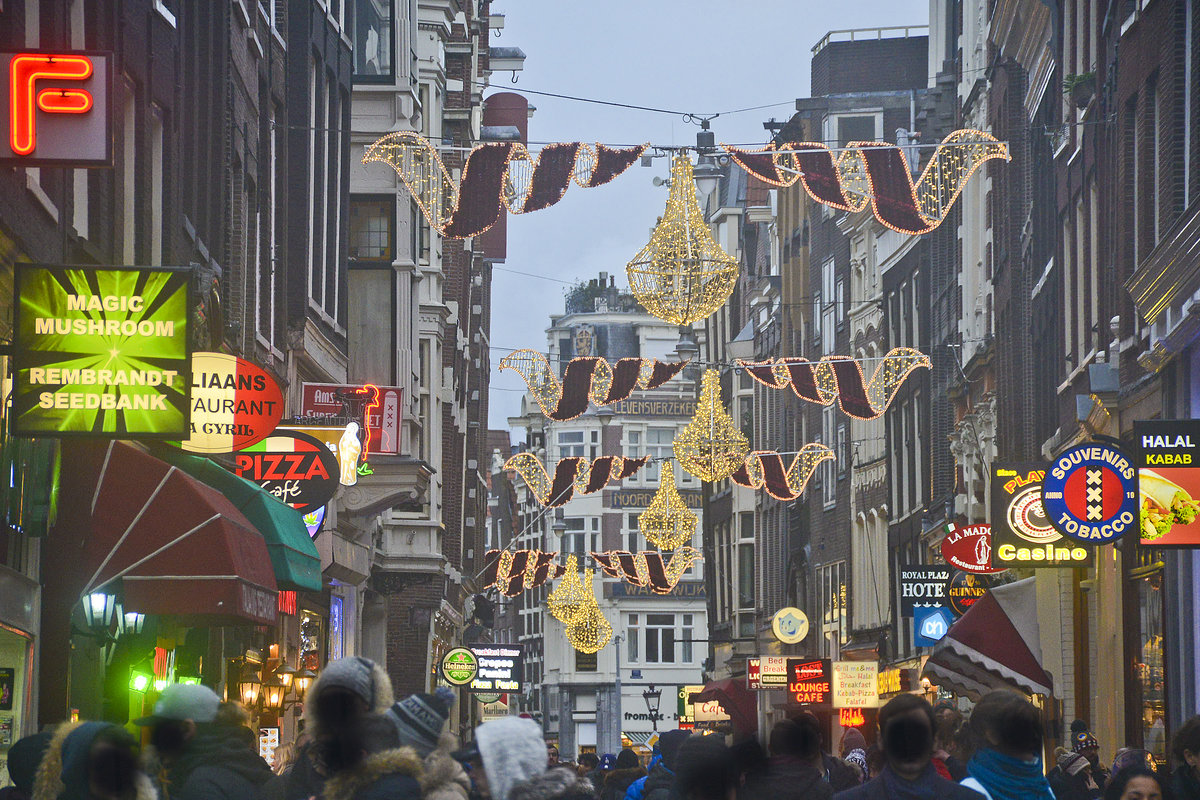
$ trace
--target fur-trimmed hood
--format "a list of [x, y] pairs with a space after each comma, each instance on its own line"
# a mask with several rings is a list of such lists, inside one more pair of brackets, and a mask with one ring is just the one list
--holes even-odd
[[568, 768], [554, 768], [513, 786], [509, 792], [502, 800], [592, 800], [596, 797], [594, 787], [590, 781], [579, 776]]
[[453, 734], [443, 733], [436, 748], [423, 760], [423, 773], [420, 780], [423, 800], [467, 800], [471, 789], [470, 779], [460, 763], [450, 755], [458, 748], [458, 740]]
[[515, 785], [529, 780], [545, 772], [547, 768], [547, 752], [540, 725], [530, 719], [508, 716], [486, 722], [476, 728], [475, 739], [486, 775], [492, 797], [498, 800], [509, 800], [510, 793]]
[[[308, 691], [306, 697], [314, 699], [320, 696], [322, 690], [330, 686], [337, 686], [353, 690], [360, 688], [371, 693], [367, 713], [382, 714], [388, 711], [395, 701], [392, 684], [386, 671], [378, 664], [368, 659], [359, 657], [348, 657], [330, 662], [320, 673]], [[303, 716], [307, 732], [315, 738], [319, 738], [323, 731], [321, 721], [317, 718], [315, 702], [306, 702]]]
[[369, 755], [357, 767], [334, 774], [325, 781], [321, 800], [351, 800], [361, 792], [387, 776], [396, 775], [408, 776], [419, 782], [423, 772], [422, 760], [412, 748], [403, 747]]
[[[83, 759], [84, 777], [86, 781], [86, 762], [87, 754], [95, 735], [109, 725], [102, 723], [68, 722], [59, 725], [54, 730], [47, 749], [36, 771], [32, 795], [32, 800], [58, 800], [62, 798], [87, 798], [89, 794], [86, 784], [80, 786], [77, 759]], [[150, 778], [142, 771], [135, 777], [136, 791], [136, 800], [157, 800], [157, 793]], [[84, 739], [71, 742], [71, 746], [67, 749], [67, 738], [78, 731]], [[78, 753], [63, 752], [68, 749], [78, 750]]]

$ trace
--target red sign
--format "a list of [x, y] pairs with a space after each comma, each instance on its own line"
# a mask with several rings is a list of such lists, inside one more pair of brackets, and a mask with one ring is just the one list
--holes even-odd
[[259, 485], [282, 501], [305, 513], [324, 506], [333, 496], [339, 484], [339, 461], [325, 444], [312, 436], [292, 431], [280, 431], [260, 442], [237, 453], [234, 460], [236, 474]]
[[190, 437], [181, 443], [182, 450], [204, 453], [225, 453], [243, 449], [271, 435], [283, 415], [284, 401], [281, 389], [271, 375], [252, 363], [228, 354], [209, 352], [197, 352], [192, 355], [191, 364], [192, 376]]
[[10, 165], [108, 166], [112, 164], [110, 123], [111, 115], [111, 54], [96, 52], [21, 51], [0, 53], [0, 67], [4, 72], [4, 79], [0, 81], [0, 102], [4, 106], [0, 116], [8, 126], [7, 153], [0, 153], [0, 160]]
[[964, 526], [954, 525], [941, 543], [941, 553], [947, 563], [964, 572], [987, 574], [1007, 571], [1004, 567], [994, 568], [990, 565], [992, 550], [992, 541], [991, 526], [986, 524]]
[[366, 435], [363, 445], [362, 461], [366, 461], [369, 453], [400, 454], [402, 410], [402, 390], [397, 387], [380, 387], [373, 384], [355, 385], [303, 383], [300, 417], [352, 417], [361, 422]]
[[831, 701], [832, 669], [830, 659], [805, 660], [801, 659], [788, 659], [788, 682], [787, 687], [790, 701], [795, 704], [808, 705], [828, 705]]
[[747, 661], [747, 688], [750, 690], [758, 690], [762, 688], [761, 681], [761, 662], [759, 658], [749, 658]]
[[857, 727], [863, 726], [866, 722], [863, 710], [855, 708], [841, 708], [839, 711], [839, 725], [844, 728]]

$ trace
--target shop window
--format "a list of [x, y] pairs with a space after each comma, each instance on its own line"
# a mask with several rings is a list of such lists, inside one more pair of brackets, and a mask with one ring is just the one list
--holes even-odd
[[331, 595], [330, 600], [329, 629], [329, 660], [335, 660], [343, 657], [344, 653], [343, 601], [342, 597], [335, 595]]
[[324, 621], [320, 615], [312, 611], [304, 610], [301, 615], [300, 638], [300, 660], [304, 667], [313, 671], [319, 671], [322, 667]]
[[1164, 632], [1163, 609], [1163, 573], [1160, 569], [1136, 581], [1139, 604], [1139, 620], [1138, 659], [1134, 670], [1139, 687], [1143, 748], [1152, 754], [1160, 766], [1165, 766], [1167, 760], [1165, 728], [1165, 678], [1163, 644]]
[[389, 82], [394, 75], [393, 0], [350, 0], [348, 6], [351, 13], [351, 32], [354, 42], [353, 77], [356, 82]]
[[349, 209], [350, 236], [349, 249], [350, 258], [357, 261], [378, 261], [390, 263], [394, 260], [395, 242], [395, 208], [394, 197], [365, 197], [357, 196], [351, 198]]

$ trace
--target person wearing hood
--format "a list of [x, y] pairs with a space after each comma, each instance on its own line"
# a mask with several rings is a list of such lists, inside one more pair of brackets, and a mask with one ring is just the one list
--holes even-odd
[[1176, 800], [1200, 800], [1200, 716], [1194, 716], [1182, 724], [1171, 739], [1171, 748], [1176, 766], [1170, 777], [1170, 787]]
[[54, 730], [47, 742], [34, 776], [31, 795], [34, 800], [156, 800], [157, 794], [150, 778], [140, 769], [136, 753], [136, 742], [128, 732], [119, 726], [103, 722], [84, 722], [80, 723], [65, 723]]
[[451, 756], [457, 748], [457, 739], [445, 730], [456, 697], [454, 691], [446, 687], [438, 687], [434, 694], [413, 694], [395, 703], [387, 713], [397, 729], [400, 745], [412, 748], [422, 760], [421, 791], [424, 800], [467, 800], [470, 789], [470, 780], [460, 763]]
[[304, 800], [321, 795], [324, 782], [331, 771], [330, 761], [353, 760], [353, 753], [336, 753], [337, 744], [351, 741], [350, 736], [368, 713], [383, 714], [391, 708], [395, 700], [390, 679], [382, 667], [369, 659], [358, 657], [347, 657], [328, 662], [308, 691], [304, 709], [305, 732], [309, 738], [308, 744], [298, 749], [291, 770], [265, 794], [269, 800]]
[[878, 776], [862, 785], [836, 794], [834, 800], [981, 800], [978, 793], [942, 777], [933, 765], [934, 729], [936, 722], [932, 707], [926, 700], [914, 694], [901, 694], [888, 701], [878, 713], [878, 722], [883, 752], [886, 762]]
[[629, 748], [625, 748], [616, 756], [614, 769], [605, 775], [603, 784], [600, 788], [600, 800], [623, 800], [630, 786], [637, 780], [647, 775], [647, 771], [642, 767], [636, 753]]
[[532, 720], [516, 717], [506, 717], [481, 724], [475, 730], [475, 739], [456, 756], [472, 765], [471, 775], [479, 796], [492, 800], [595, 800], [595, 793], [591, 783], [566, 768], [547, 769], [546, 747], [540, 726]]
[[422, 759], [413, 748], [401, 745], [401, 740], [393, 718], [385, 714], [366, 714], [341, 734], [349, 739], [334, 750], [342, 759], [334, 769], [330, 764], [330, 773], [322, 788], [321, 800], [421, 800]]
[[768, 742], [769, 757], [764, 774], [750, 777], [743, 793], [748, 798], [777, 798], [781, 800], [827, 800], [833, 796], [833, 788], [824, 779], [821, 767], [822, 759], [820, 731], [814, 719], [803, 716], [796, 719], [786, 719], [774, 724]]
[[1012, 691], [996, 690], [983, 696], [973, 709], [969, 724], [972, 736], [979, 745], [967, 765], [969, 776], [962, 784], [984, 795], [989, 800], [1056, 800], [1044, 774], [1041, 755], [1043, 742], [1040, 714], [1024, 697]]
[[51, 731], [45, 731], [18, 739], [6, 753], [6, 765], [12, 785], [0, 789], [0, 800], [30, 800], [38, 767], [49, 746], [52, 736]]
[[221, 701], [213, 690], [202, 685], [175, 684], [167, 687], [160, 696], [152, 715], [136, 720], [134, 724], [151, 727], [150, 740], [165, 771], [166, 795], [172, 800], [256, 800], [262, 786], [274, 777], [274, 773], [245, 736], [231, 735], [227, 725], [216, 722]]
[[[644, 786], [648, 777], [642, 777], [634, 781], [630, 786], [626, 793], [624, 800], [643, 800], [644, 792]], [[653, 747], [651, 753], [651, 757], [647, 765], [647, 776], [660, 763], [662, 758], [661, 754], [660, 743], [656, 742]]]
[[689, 738], [690, 732], [683, 730], [671, 730], [660, 735], [659, 744], [661, 761], [651, 769], [643, 785], [643, 800], [680, 800], [676, 788], [676, 759], [681, 745]]

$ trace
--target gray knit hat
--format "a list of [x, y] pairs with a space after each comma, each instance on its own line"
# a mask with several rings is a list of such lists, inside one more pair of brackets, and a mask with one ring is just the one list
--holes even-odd
[[320, 692], [332, 687], [345, 689], [360, 697], [370, 709], [374, 702], [375, 689], [373, 680], [374, 662], [360, 657], [347, 657], [330, 661], [320, 673]]
[[451, 708], [456, 698], [454, 691], [446, 687], [438, 687], [434, 694], [420, 693], [411, 695], [397, 702], [386, 712], [397, 727], [401, 746], [411, 746], [423, 758], [429, 755], [438, 745], [439, 739], [449, 718]]

